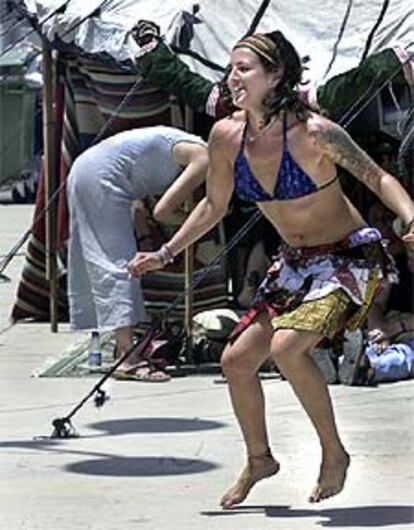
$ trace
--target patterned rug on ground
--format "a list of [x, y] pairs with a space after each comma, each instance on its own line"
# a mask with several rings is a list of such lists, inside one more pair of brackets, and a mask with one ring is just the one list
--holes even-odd
[[[40, 368], [36, 369], [32, 372], [32, 377], [73, 377], [75, 378], [102, 375], [110, 370], [114, 363], [115, 336], [110, 332], [100, 334], [100, 349], [102, 357], [102, 362], [100, 366], [90, 366], [88, 363], [88, 354], [91, 348], [91, 339], [87, 337], [78, 340], [59, 355], [56, 355], [46, 361]], [[203, 360], [201, 364], [186, 361], [182, 360], [178, 365], [169, 365], [164, 369], [173, 377], [179, 377], [198, 373], [201, 374], [218, 374], [221, 372], [219, 364], [215, 358], [214, 362], [206, 362]]]
[[[198, 350], [204, 350], [203, 346], [207, 339], [224, 339], [238, 320], [238, 315], [233, 311], [226, 309], [205, 311], [198, 313], [193, 320], [192, 353], [184, 355], [185, 359], [178, 367], [168, 366], [168, 372], [172, 375], [181, 375], [196, 372], [220, 372], [218, 361], [221, 351], [211, 355], [197, 355], [197, 358], [190, 359], [196, 355]], [[102, 358], [102, 366], [88, 366], [88, 354], [91, 348], [91, 336], [86, 336], [78, 340], [62, 353], [51, 358], [41, 367], [35, 370], [32, 375], [36, 377], [84, 377], [108, 372], [113, 365], [114, 361], [115, 338], [112, 332], [100, 333], [99, 339]], [[148, 328], [143, 326], [135, 328], [135, 341], [143, 336]]]
[[91, 342], [91, 337], [86, 337], [78, 340], [72, 345], [59, 355], [57, 355], [46, 361], [44, 365], [38, 369], [34, 370], [32, 374], [35, 377], [83, 377], [106, 373], [112, 367], [114, 360], [115, 337], [112, 333], [108, 332], [100, 334], [100, 349], [102, 356], [102, 364], [99, 366], [89, 366], [88, 361], [88, 354], [90, 350]]

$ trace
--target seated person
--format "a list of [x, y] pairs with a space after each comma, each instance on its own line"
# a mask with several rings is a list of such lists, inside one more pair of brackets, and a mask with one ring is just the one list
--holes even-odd
[[[364, 349], [359, 365], [358, 379], [363, 383], [370, 384], [403, 380], [414, 376], [414, 315], [412, 305], [412, 281], [403, 284], [400, 279], [401, 288], [392, 285], [382, 293], [380, 293], [379, 300], [373, 305], [372, 314], [368, 316], [368, 329], [367, 336], [368, 342]], [[402, 290], [409, 296], [402, 296], [398, 299], [403, 303], [411, 298], [411, 306], [410, 311], [398, 311], [394, 309], [388, 310], [392, 306], [394, 297], [399, 296], [395, 293]], [[410, 255], [408, 261], [411, 273], [414, 273], [414, 261]], [[384, 314], [380, 314], [381, 305], [384, 309]], [[389, 303], [385, 303], [388, 299]]]
[[376, 203], [371, 206], [369, 213], [370, 223], [379, 228], [388, 241], [388, 245], [396, 262], [399, 275], [398, 283], [388, 283], [377, 295], [367, 317], [367, 327], [363, 334], [359, 332], [353, 337], [348, 336], [348, 344], [344, 348], [345, 352], [343, 362], [339, 371], [339, 376], [342, 383], [355, 385], [362, 384], [374, 384], [387, 381], [397, 381], [414, 376], [414, 324], [413, 289], [414, 255], [408, 246], [403, 245], [401, 241], [390, 228], [391, 224], [390, 214], [380, 203]]
[[[125, 268], [137, 250], [131, 211], [133, 200], [164, 194], [155, 206], [154, 217], [161, 222], [181, 222], [183, 218], [179, 208], [198, 186], [204, 181], [208, 163], [206, 144], [201, 138], [178, 129], [162, 126], [156, 126], [125, 131], [104, 140], [83, 152], [75, 161], [68, 176], [67, 192], [70, 215], [70, 232], [68, 254], [68, 293], [71, 328], [75, 330], [97, 329], [114, 331], [116, 340], [116, 356], [121, 356], [132, 346], [134, 326], [146, 319], [140, 278], [131, 278]], [[117, 376], [124, 378], [142, 378], [142, 370], [136, 374], [136, 360], [132, 354], [117, 370]], [[143, 249], [147, 232], [142, 232], [137, 238]], [[137, 213], [135, 204], [134, 218], [137, 225]]]
[[382, 382], [387, 382], [398, 381], [414, 377], [414, 338], [412, 339], [402, 339], [395, 343], [390, 343], [386, 340], [379, 342], [368, 342], [364, 350], [359, 366], [358, 381], [362, 384], [374, 384]]

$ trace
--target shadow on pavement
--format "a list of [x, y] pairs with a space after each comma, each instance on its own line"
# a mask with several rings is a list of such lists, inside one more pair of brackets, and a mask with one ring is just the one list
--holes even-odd
[[20, 440], [4, 442], [0, 442], [0, 449], [17, 449], [33, 451], [45, 451], [51, 454], [72, 455], [79, 457], [89, 457], [89, 459], [62, 466], [64, 471], [72, 473], [96, 476], [127, 477], [158, 476], [168, 476], [203, 473], [221, 467], [216, 463], [204, 460], [161, 456], [133, 457], [116, 456], [108, 453], [76, 450], [70, 449], [67, 444], [62, 444], [62, 440], [43, 439], [41, 440]]
[[44, 437], [40, 438], [36, 439], [5, 441], [0, 442], [0, 449], [11, 448], [21, 449], [38, 450], [40, 451], [43, 450], [53, 449], [61, 444], [61, 440]]
[[126, 477], [148, 477], [193, 474], [205, 472], [218, 468], [218, 465], [207, 461], [196, 459], [188, 459], [172, 457], [120, 457], [115, 456], [102, 459], [97, 459], [70, 464], [65, 466], [65, 470], [73, 473], [97, 476]]
[[227, 425], [224, 423], [213, 421], [197, 419], [169, 418], [141, 418], [114, 420], [105, 421], [89, 424], [88, 427], [96, 430], [103, 431], [107, 434], [113, 435], [139, 433], [172, 433], [198, 431], [217, 429]]
[[314, 518], [319, 517], [323, 519], [317, 523], [323, 527], [339, 527], [343, 528], [356, 526], [360, 527], [377, 528], [389, 526], [406, 525], [414, 522], [414, 506], [389, 505], [385, 506], [366, 506], [348, 507], [329, 509], [297, 509], [286, 506], [276, 506], [265, 505], [261, 506], [240, 506], [230, 510], [212, 511], [201, 512], [203, 515], [212, 517], [260, 513], [268, 517], [279, 518]]

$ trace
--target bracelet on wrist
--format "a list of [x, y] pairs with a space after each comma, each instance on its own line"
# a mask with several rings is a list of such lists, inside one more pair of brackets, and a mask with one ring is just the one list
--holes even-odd
[[160, 248], [156, 253], [160, 259], [163, 265], [174, 262], [174, 256], [166, 244], [163, 244]]

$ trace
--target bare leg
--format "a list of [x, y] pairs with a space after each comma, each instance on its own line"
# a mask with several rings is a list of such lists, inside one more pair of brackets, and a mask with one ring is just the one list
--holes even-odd
[[283, 375], [287, 378], [314, 426], [318, 434], [322, 450], [322, 460], [318, 482], [309, 499], [312, 502], [316, 502], [339, 493], [343, 488], [350, 457], [345, 450], [339, 437], [336, 425], [331, 401], [326, 384], [319, 369], [309, 354], [310, 350], [318, 343], [321, 337], [310, 332], [299, 332], [292, 330], [280, 330], [274, 333], [271, 348], [273, 357]]
[[275, 474], [279, 469], [279, 464], [273, 457], [270, 452], [265, 420], [265, 410], [263, 390], [261, 384], [256, 375], [258, 368], [269, 355], [272, 332], [266, 315], [261, 315], [256, 322], [243, 332], [233, 345], [227, 347], [222, 356], [222, 368], [228, 382], [233, 408], [241, 428], [247, 448], [248, 459], [247, 464], [235, 484], [224, 495], [221, 500], [222, 508], [230, 508], [244, 500], [255, 483], [262, 479]]
[[[114, 373], [114, 377], [119, 380], [135, 380], [140, 381], [163, 382], [170, 380], [171, 376], [163, 370], [155, 365], [149, 363], [148, 360], [142, 358], [137, 353], [133, 352], [116, 370]], [[123, 355], [133, 344], [133, 327], [125, 327], [115, 330], [116, 342], [116, 350], [115, 354], [117, 359], [118, 358]]]
[[[132, 326], [126, 326], [115, 330], [116, 348], [115, 354], [116, 358], [120, 357], [132, 346], [133, 342], [133, 335], [134, 331]], [[120, 365], [119, 370], [127, 371], [132, 369], [138, 360], [139, 359], [134, 358], [134, 354], [132, 354]]]

